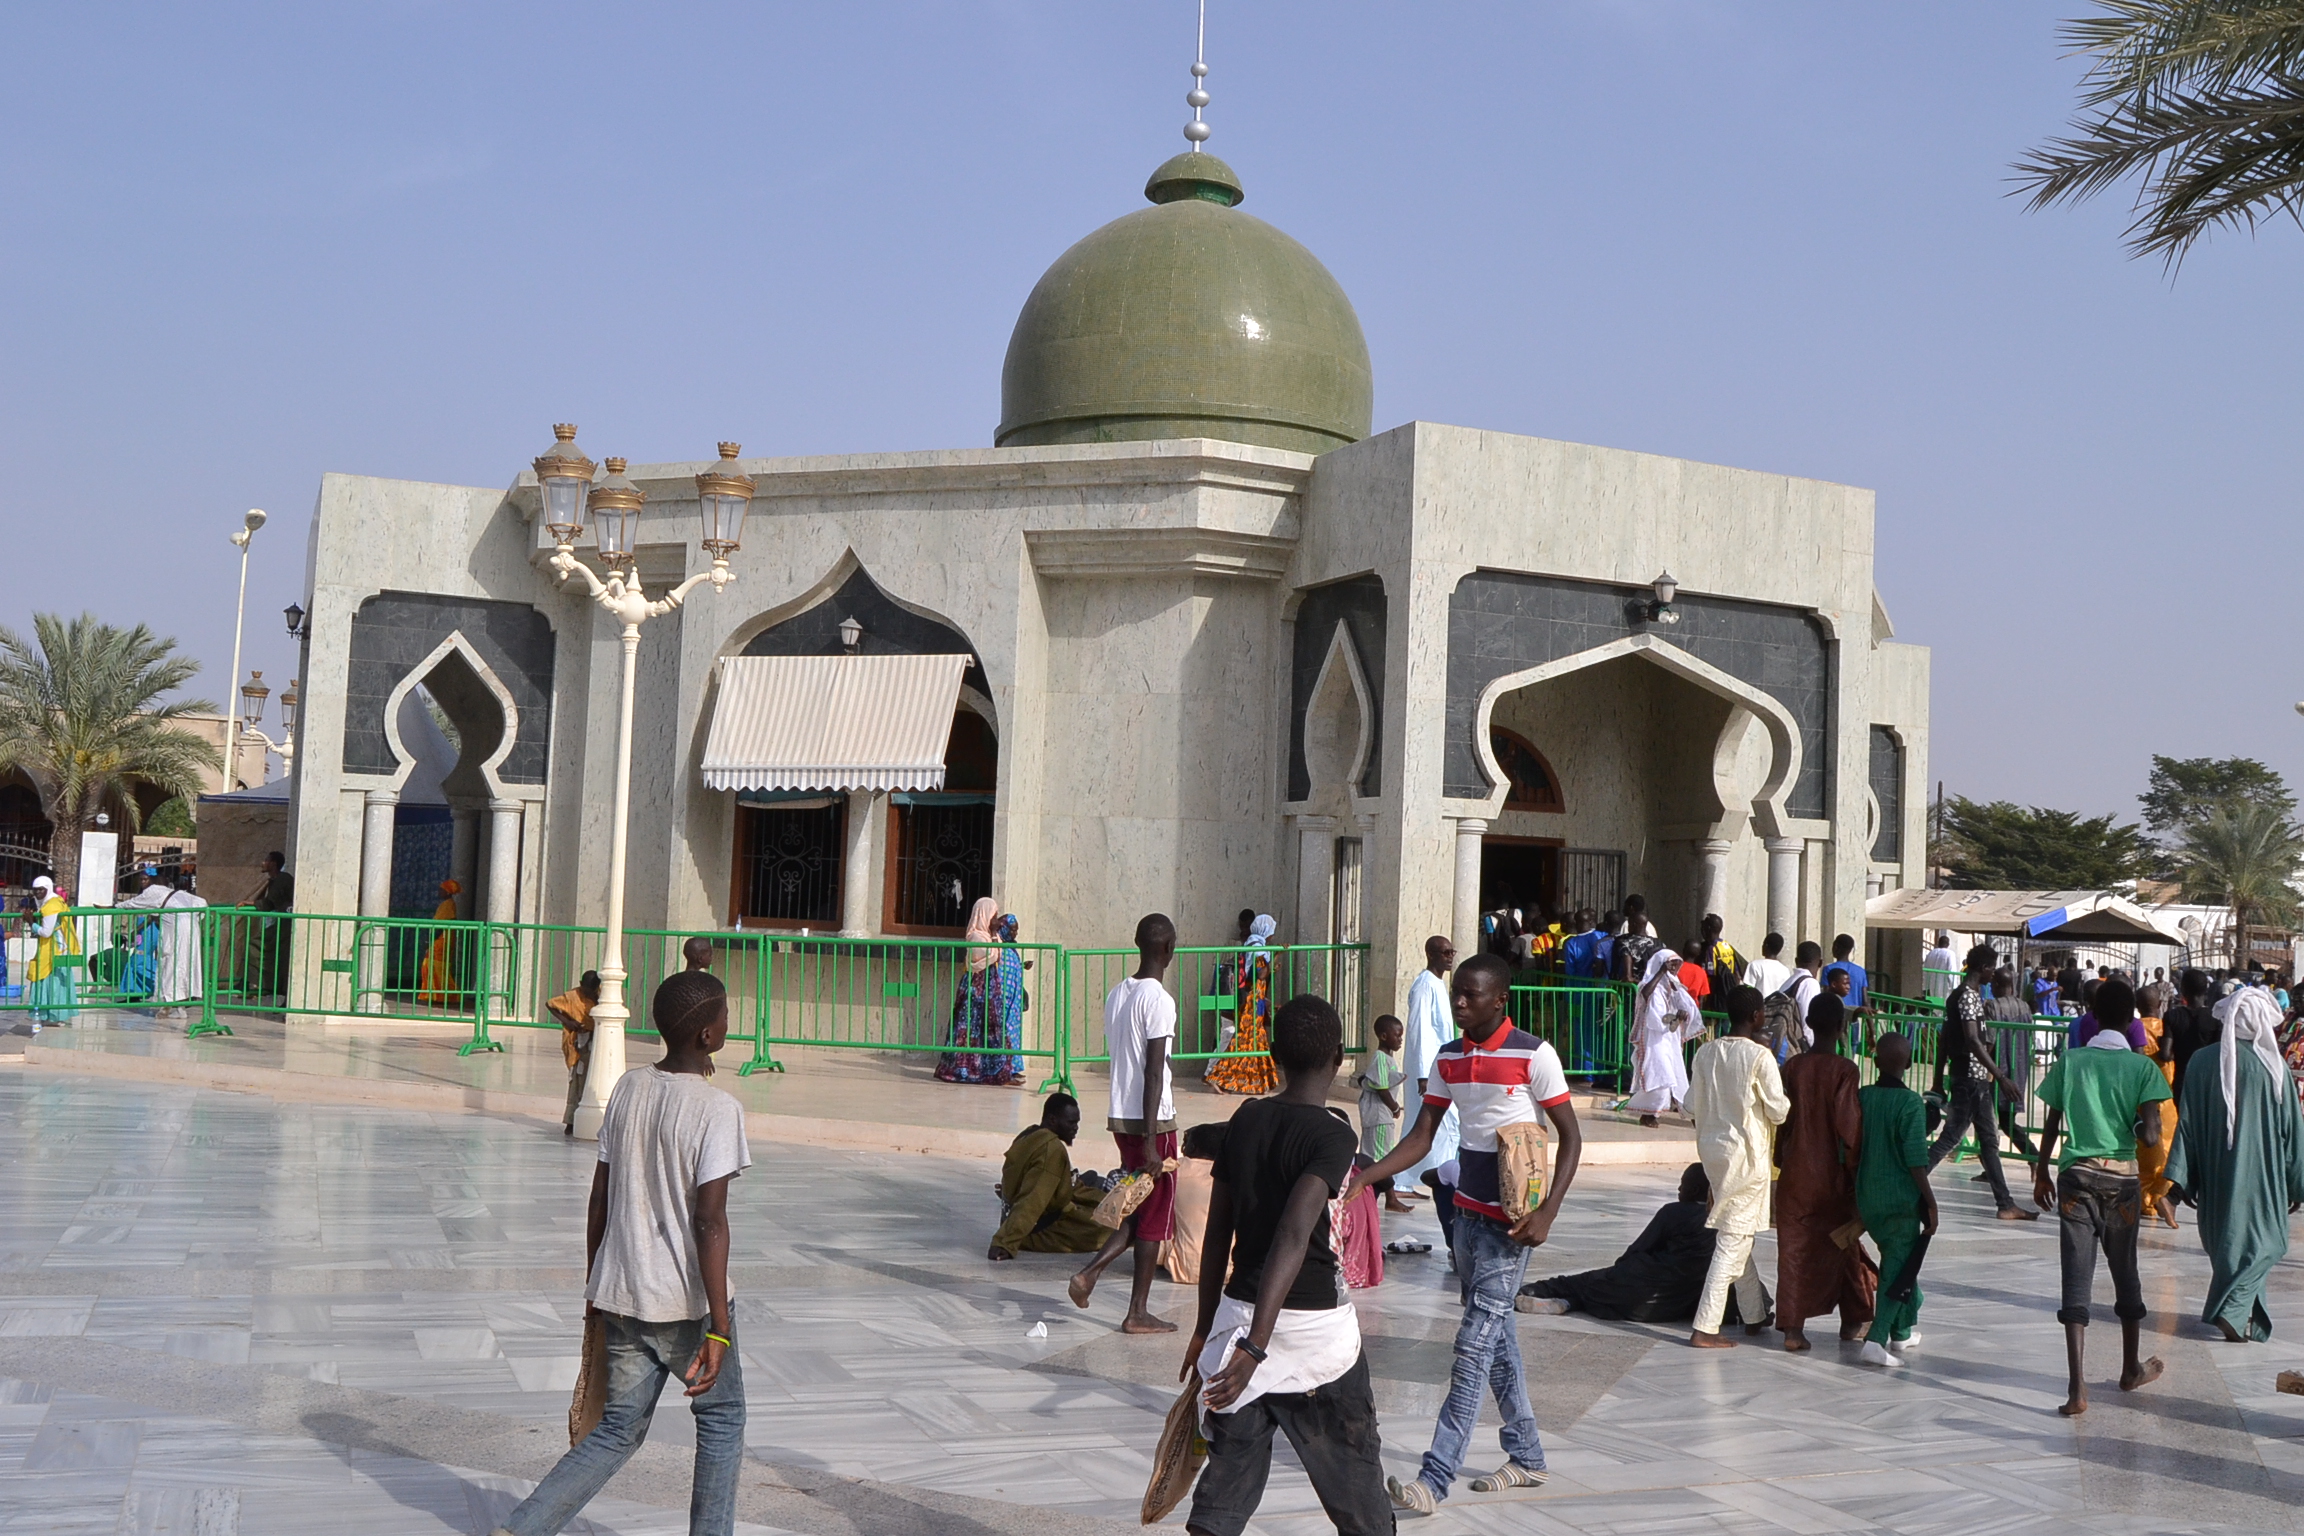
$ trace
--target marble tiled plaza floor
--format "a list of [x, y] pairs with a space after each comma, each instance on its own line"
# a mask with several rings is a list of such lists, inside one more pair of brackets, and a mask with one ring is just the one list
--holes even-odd
[[[75, 1533], [486, 1532], [563, 1446], [577, 1335], [584, 1192], [591, 1150], [530, 1119], [277, 1102], [259, 1095], [114, 1082], [11, 1066], [0, 1086], [0, 1530]], [[2304, 1399], [2274, 1393], [2276, 1371], [2304, 1363], [2304, 1270], [2287, 1263], [2274, 1282], [2282, 1339], [2265, 1347], [2211, 1343], [2196, 1314], [2205, 1268], [2190, 1230], [2146, 1238], [2152, 1346], [2169, 1364], [2162, 1383], [2128, 1398], [2110, 1390], [2117, 1332], [2096, 1330], [2096, 1408], [2078, 1424], [2062, 1421], [2054, 1224], [2002, 1225], [1960, 1167], [1938, 1172], [1948, 1225], [1930, 1255], [1925, 1351], [1893, 1377], [1864, 1369], [1823, 1330], [1815, 1354], [1688, 1351], [1671, 1331], [1549, 1317], [1519, 1319], [1555, 1479], [1535, 1496], [1457, 1496], [1425, 1529], [1499, 1533], [1922, 1532], [2136, 1533], [2304, 1528]], [[1131, 1528], [1181, 1346], [1117, 1336], [1118, 1288], [1078, 1314], [1061, 1297], [1067, 1259], [984, 1263], [994, 1168], [976, 1161], [761, 1145], [732, 1199], [741, 1344], [751, 1408], [742, 1528], [816, 1533], [1069, 1531]], [[1430, 1435], [1456, 1310], [1443, 1263], [1407, 1258], [1360, 1301], [1391, 1466], [1408, 1472]], [[1625, 1167], [1587, 1173], [1536, 1272], [1605, 1262], [1667, 1193], [1670, 1169]], [[668, 1401], [651, 1445], [588, 1516], [592, 1531], [684, 1531], [689, 1415]], [[1258, 1531], [1295, 1536], [1329, 1529], [1284, 1452]], [[1185, 1293], [1162, 1283], [1155, 1304], [1187, 1321]], [[1492, 1428], [1482, 1430], [1475, 1465], [1499, 1459]]]

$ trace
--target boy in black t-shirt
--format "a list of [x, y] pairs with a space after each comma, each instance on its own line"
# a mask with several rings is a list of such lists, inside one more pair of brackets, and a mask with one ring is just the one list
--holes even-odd
[[[1245, 1103], [1234, 1114], [1215, 1164], [1200, 1275], [1198, 1315], [1179, 1379], [1200, 1370], [1210, 1455], [1194, 1494], [1188, 1529], [1204, 1536], [1238, 1536], [1258, 1509], [1268, 1475], [1272, 1433], [1284, 1432], [1330, 1518], [1343, 1536], [1391, 1536], [1395, 1521], [1383, 1477], [1371, 1384], [1353, 1306], [1345, 1293], [1327, 1213], [1353, 1166], [1357, 1139], [1324, 1102], [1343, 1057], [1341, 1021], [1325, 1000], [1305, 995], [1285, 1003], [1272, 1022], [1271, 1052], [1286, 1084], [1278, 1095]], [[1233, 1256], [1230, 1280], [1222, 1255]]]

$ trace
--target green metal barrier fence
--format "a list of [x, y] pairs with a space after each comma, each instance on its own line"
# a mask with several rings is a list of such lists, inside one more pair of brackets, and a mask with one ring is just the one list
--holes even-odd
[[[234, 1011], [460, 1025], [470, 1030], [458, 1053], [502, 1051], [504, 1028], [558, 1028], [546, 1004], [600, 965], [606, 937], [600, 928], [405, 917], [365, 917], [212, 907], [150, 912], [97, 908], [72, 911], [74, 942], [56, 956], [53, 969], [69, 983], [36, 991], [17, 973], [0, 990], [0, 1013], [40, 1010], [60, 1022], [86, 1010], [181, 1005], [194, 1012], [188, 1035], [231, 1034], [223, 1016]], [[1136, 968], [1135, 950], [1069, 950], [1053, 944], [1004, 945], [988, 966], [981, 947], [947, 939], [849, 939], [776, 933], [626, 930], [628, 1031], [648, 1037], [647, 1002], [664, 976], [684, 967], [683, 946], [701, 938], [730, 997], [731, 1039], [750, 1048], [738, 1072], [782, 1071], [778, 1048], [834, 1048], [938, 1055], [969, 1075], [1070, 1089], [1075, 1062], [1106, 1062], [1101, 1003], [1110, 986]], [[1182, 949], [1168, 978], [1182, 1002], [1179, 1061], [1268, 1056], [1268, 1051], [1223, 1051], [1219, 1042], [1244, 1008], [1310, 991], [1331, 999], [1346, 1020], [1350, 1049], [1366, 1049], [1366, 945]], [[148, 980], [170, 942], [197, 951], [197, 995], [178, 1000], [155, 998]], [[9, 929], [23, 952], [22, 913]]]
[[1553, 1044], [1569, 1077], [1612, 1083], [1620, 1089], [1629, 1088], [1632, 1070], [1631, 1033], [1637, 986], [1627, 982], [1545, 975], [1532, 982], [1516, 981], [1509, 992], [1508, 1013], [1514, 1025]]
[[[1329, 1000], [1343, 1020], [1347, 1055], [1367, 1049], [1366, 944], [1179, 948], [1166, 976], [1179, 1005], [1178, 1038], [1172, 1060], [1207, 1064], [1223, 1060], [1269, 1060], [1268, 1042], [1257, 1049], [1237, 1049], [1232, 1044], [1242, 1018], [1269, 1020], [1270, 1012], [1289, 998], [1309, 992]], [[1110, 1062], [1102, 1011], [1107, 994], [1138, 967], [1136, 949], [1070, 949], [1063, 952], [1062, 1036], [1070, 1041], [1069, 1065]]]

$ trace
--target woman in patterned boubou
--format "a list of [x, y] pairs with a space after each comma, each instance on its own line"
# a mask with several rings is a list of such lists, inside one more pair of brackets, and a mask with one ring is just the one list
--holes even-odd
[[1027, 965], [1014, 943], [1020, 925], [1014, 914], [1001, 915], [993, 899], [984, 896], [974, 904], [966, 932], [965, 970], [956, 994], [948, 1050], [940, 1057], [935, 1076], [949, 1082], [1017, 1086], [1025, 1081], [1021, 1053], [1022, 1017], [1028, 1002], [1023, 973]]

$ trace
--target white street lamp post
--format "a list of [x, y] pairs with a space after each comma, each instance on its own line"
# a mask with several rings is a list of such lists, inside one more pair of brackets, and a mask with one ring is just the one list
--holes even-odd
[[[629, 1012], [624, 993], [623, 921], [636, 663], [641, 624], [678, 608], [690, 592], [707, 580], [719, 591], [735, 578], [726, 557], [740, 547], [741, 530], [755, 487], [735, 466], [739, 444], [720, 443], [720, 463], [697, 477], [704, 547], [712, 556], [711, 569], [688, 578], [658, 599], [647, 599], [634, 566], [637, 531], [644, 493], [625, 476], [626, 460], [612, 457], [605, 461], [606, 477], [593, 481], [593, 466], [575, 445], [576, 426], [559, 424], [554, 447], [534, 461], [547, 523], [557, 545], [549, 566], [563, 581], [581, 576], [594, 600], [621, 624], [622, 660], [604, 946], [586, 1086], [572, 1126], [575, 1136], [596, 1141], [610, 1093], [625, 1070], [625, 1027]], [[572, 547], [590, 510], [600, 562], [610, 571], [605, 582], [576, 558]]]
[[[240, 549], [242, 555], [236, 611], [233, 659], [229, 676], [239, 676], [249, 554], [253, 536], [266, 522], [267, 514], [261, 509], [250, 509], [244, 514], [243, 529], [230, 536], [231, 542]], [[229, 792], [238, 787], [239, 712], [236, 700], [232, 705], [225, 735], [225, 791]]]

